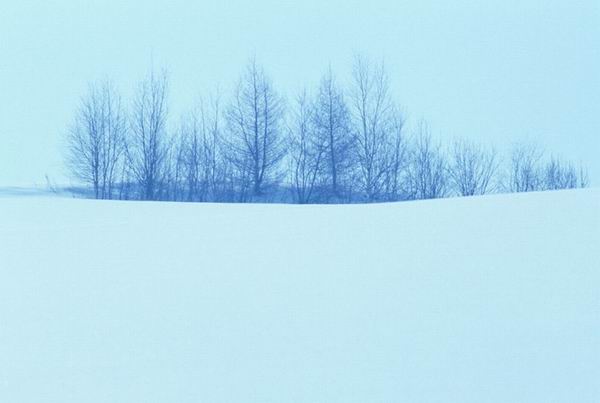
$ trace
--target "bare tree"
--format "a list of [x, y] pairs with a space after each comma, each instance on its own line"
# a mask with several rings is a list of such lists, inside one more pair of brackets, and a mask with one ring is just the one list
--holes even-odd
[[352, 120], [355, 139], [355, 149], [358, 172], [359, 188], [365, 195], [368, 201], [374, 201], [381, 198], [385, 189], [389, 171], [392, 167], [393, 161], [392, 157], [398, 144], [395, 136], [398, 132], [397, 122], [403, 121], [397, 118], [398, 113], [395, 107], [390, 94], [389, 80], [383, 64], [374, 67], [363, 57], [359, 56], [355, 58], [353, 73], [353, 83], [351, 92]]
[[428, 128], [424, 122], [421, 122], [418, 131], [413, 148], [411, 162], [409, 170], [410, 192], [413, 199], [427, 199], [440, 198], [445, 196], [447, 191], [446, 162], [442, 153], [441, 146], [433, 141]]
[[117, 91], [110, 82], [106, 81], [102, 83], [90, 85], [87, 94], [82, 99], [73, 125], [68, 136], [68, 163], [73, 175], [92, 186], [95, 198], [100, 199], [112, 198], [118, 171], [118, 165], [124, 152], [124, 138], [126, 130], [125, 120], [120, 97]]
[[493, 190], [493, 180], [498, 169], [499, 163], [496, 151], [492, 148], [487, 149], [479, 145], [463, 140], [454, 141], [450, 154], [450, 159], [448, 169], [450, 179], [457, 194], [464, 196], [481, 195]]
[[191, 112], [183, 118], [180, 132], [182, 167], [183, 171], [182, 175], [187, 191], [186, 200], [191, 201], [205, 201], [218, 199], [225, 181], [222, 151], [220, 147], [220, 106], [218, 97], [211, 100], [208, 104], [202, 99], [197, 110]]
[[225, 191], [228, 167], [224, 155], [223, 144], [221, 132], [221, 105], [220, 96], [218, 93], [211, 97], [207, 103], [202, 102], [201, 106], [202, 136], [204, 168], [202, 178], [206, 188], [206, 199], [215, 201], [220, 199]]
[[141, 198], [147, 200], [153, 200], [161, 197], [160, 191], [164, 190], [165, 180], [167, 176], [167, 167], [170, 143], [166, 130], [166, 124], [168, 112], [167, 105], [167, 96], [168, 82], [166, 72], [156, 75], [153, 70], [148, 78], [140, 84], [134, 99], [131, 120], [131, 135], [128, 139], [127, 146], [128, 161], [131, 171], [139, 184]]
[[[333, 73], [330, 68], [321, 81], [314, 107], [313, 119], [320, 145], [324, 151], [323, 169], [321, 173], [322, 182], [328, 183], [329, 189], [329, 196], [338, 199], [342, 196], [342, 187], [347, 187], [352, 166], [351, 160], [352, 156], [353, 139], [350, 129], [349, 112], [342, 91], [337, 87]], [[343, 190], [348, 193], [348, 188]]]
[[562, 161], [560, 158], [554, 156], [544, 165], [542, 172], [543, 189], [546, 190], [572, 189], [587, 186], [587, 172], [582, 168], [578, 170], [574, 167], [572, 163]]
[[579, 182], [578, 187], [581, 188], [585, 188], [589, 186], [589, 176], [587, 168], [586, 168], [582, 165], [579, 170]]
[[408, 198], [407, 189], [410, 189], [408, 173], [410, 158], [408, 143], [404, 135], [404, 119], [397, 113], [393, 120], [391, 135], [390, 134], [388, 149], [386, 156], [389, 164], [384, 176], [384, 196], [386, 201], [395, 201]]
[[186, 164], [185, 157], [186, 147], [185, 140], [182, 133], [177, 133], [170, 141], [170, 145], [167, 151], [167, 157], [165, 160], [160, 190], [160, 195], [157, 195], [161, 200], [186, 201], [186, 185], [185, 181], [186, 175]]
[[540, 165], [543, 155], [543, 151], [538, 148], [535, 144], [516, 144], [513, 148], [511, 155], [509, 177], [509, 182], [506, 188], [512, 192], [525, 192], [542, 190], [543, 186], [543, 180]]
[[363, 57], [355, 57], [350, 91], [346, 92], [337, 84], [331, 68], [324, 74], [313, 96], [299, 95], [291, 117], [286, 121], [284, 102], [261, 67], [253, 59], [244, 70], [227, 108], [222, 114], [218, 95], [182, 118], [180, 128], [171, 135], [167, 129], [168, 108], [167, 103], [168, 81], [166, 73], [151, 73], [137, 88], [129, 113], [123, 111], [119, 94], [108, 81], [91, 86], [82, 99], [68, 134], [68, 165], [73, 175], [90, 187], [95, 198], [194, 201], [283, 201], [291, 198], [279, 184], [284, 177], [295, 203], [378, 201], [439, 198], [451, 193], [466, 196], [493, 192], [499, 187], [514, 192], [576, 188], [588, 186], [587, 172], [558, 157], [547, 159], [536, 145], [520, 144], [513, 147], [502, 179], [498, 179], [499, 159], [494, 149], [463, 141], [456, 141], [447, 150], [433, 139], [425, 123], [421, 123], [414, 137], [405, 136], [404, 119], [392, 98], [389, 80], [383, 64], [372, 64]]
[[306, 91], [304, 91], [298, 98], [288, 142], [290, 181], [294, 196], [295, 201], [301, 204], [309, 203], [313, 199], [318, 178], [319, 173], [323, 166], [323, 161], [325, 153], [325, 149], [323, 144], [320, 140], [314, 126], [314, 106], [308, 101]]
[[229, 159], [236, 168], [236, 176], [239, 181], [240, 193], [244, 194], [251, 188], [251, 196], [259, 196], [263, 194], [266, 185], [272, 184], [278, 180], [278, 173], [279, 164], [284, 155], [283, 138], [280, 127], [283, 114], [283, 101], [275, 91], [269, 79], [262, 68], [257, 65], [254, 59], [248, 65], [236, 89], [233, 101], [226, 113], [230, 135], [227, 144]]
[[186, 201], [200, 201], [203, 197], [202, 174], [203, 152], [200, 122], [196, 111], [193, 111], [182, 118], [179, 137], [180, 142], [178, 147], [181, 149], [183, 175], [186, 189]]

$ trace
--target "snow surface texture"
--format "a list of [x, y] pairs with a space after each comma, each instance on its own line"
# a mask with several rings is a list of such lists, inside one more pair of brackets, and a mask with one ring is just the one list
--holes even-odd
[[0, 402], [579, 402], [600, 402], [600, 190], [584, 190], [454, 199], [382, 205], [311, 206], [190, 204], [94, 201], [60, 198], [0, 197]]

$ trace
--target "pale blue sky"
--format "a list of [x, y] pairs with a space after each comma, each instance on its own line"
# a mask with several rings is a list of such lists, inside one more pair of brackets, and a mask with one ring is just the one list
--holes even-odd
[[231, 1], [214, 4], [186, 1], [4, 1], [0, 6], [0, 185], [43, 183], [45, 174], [62, 183], [65, 172], [62, 162], [62, 138], [88, 81], [110, 76], [126, 96], [148, 70], [153, 59], [156, 66], [165, 66], [171, 71], [171, 123], [174, 127], [182, 111], [192, 104], [199, 94], [220, 85], [224, 93], [252, 54], [267, 68], [279, 88], [291, 97], [302, 85], [315, 83], [330, 63], [342, 81], [347, 78], [352, 56], [358, 52], [385, 58], [397, 97], [410, 121], [426, 118], [435, 134], [448, 140], [460, 135], [504, 147], [514, 141], [537, 141], [547, 149], [588, 165], [594, 184], [600, 184], [600, 4], [597, 0], [410, 1], [312, 1]]

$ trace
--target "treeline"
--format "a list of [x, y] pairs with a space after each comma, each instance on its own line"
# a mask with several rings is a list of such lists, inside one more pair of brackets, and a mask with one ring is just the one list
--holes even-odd
[[225, 101], [218, 96], [204, 101], [197, 108], [183, 117], [176, 128], [168, 122], [168, 75], [152, 73], [139, 84], [131, 102], [125, 103], [110, 81], [92, 85], [82, 100], [68, 134], [68, 166], [76, 179], [85, 183], [93, 197], [100, 199], [170, 200], [175, 201], [333, 203], [379, 202], [475, 195], [497, 192], [518, 192], [582, 187], [587, 186], [587, 176], [584, 170], [553, 156], [549, 158], [535, 145], [517, 145], [507, 157], [501, 158], [494, 148], [463, 140], [444, 145], [433, 138], [423, 121], [413, 133], [407, 133], [402, 115], [391, 94], [389, 78], [382, 63], [375, 65], [358, 56], [354, 61], [352, 78], [348, 86], [341, 86], [330, 69], [323, 77], [318, 86], [286, 101], [276, 90], [266, 73], [254, 60], [247, 65], [233, 92]]

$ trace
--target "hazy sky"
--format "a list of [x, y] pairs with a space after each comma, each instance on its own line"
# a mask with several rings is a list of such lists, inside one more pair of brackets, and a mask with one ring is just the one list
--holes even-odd
[[171, 80], [171, 123], [174, 127], [180, 115], [200, 94], [220, 86], [224, 92], [237, 77], [249, 57], [256, 54], [282, 92], [291, 96], [304, 85], [314, 85], [330, 63], [342, 82], [347, 79], [352, 56], [358, 52], [385, 59], [394, 89], [410, 123], [425, 117], [436, 136], [446, 139], [462, 136], [505, 147], [514, 141], [537, 141], [547, 149], [588, 165], [595, 186], [600, 183], [600, 6], [599, 0], [405, 1], [295, 0], [194, 2], [190, 1], [3, 1], [0, 7], [0, 185], [44, 183], [46, 173], [55, 181], [65, 182], [62, 139], [88, 81], [111, 77], [126, 97], [153, 64], [169, 68]]

